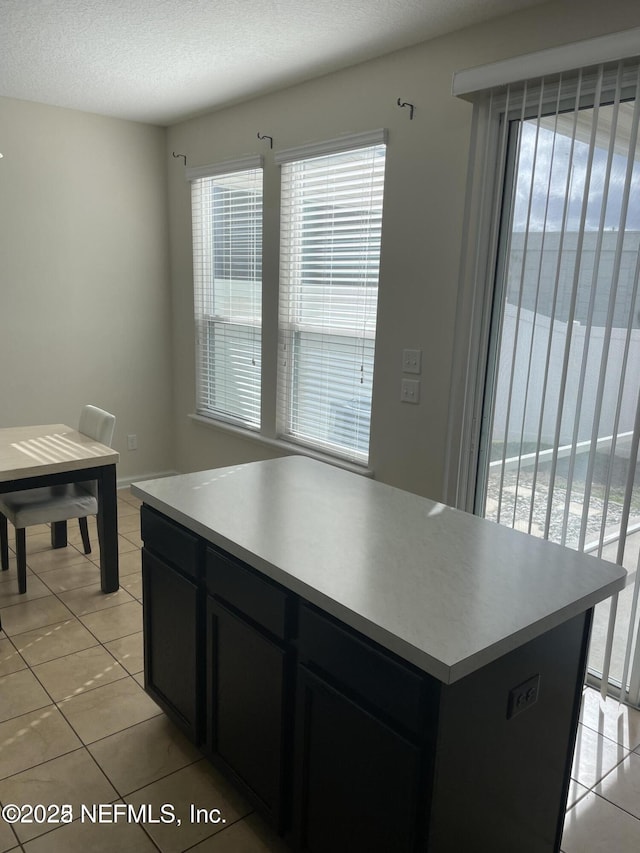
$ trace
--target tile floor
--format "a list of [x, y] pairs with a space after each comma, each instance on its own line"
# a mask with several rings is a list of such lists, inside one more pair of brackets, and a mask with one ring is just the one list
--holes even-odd
[[[94, 553], [84, 556], [76, 523], [69, 523], [69, 546], [52, 552], [48, 527], [32, 528], [27, 532], [27, 594], [18, 595], [14, 554], [10, 561], [10, 571], [0, 574], [0, 767], [0, 804], [71, 805], [77, 820], [64, 824], [62, 813], [33, 811], [33, 822], [10, 825], [0, 818], [0, 852], [21, 850], [27, 853], [73, 853], [90, 849], [96, 853], [144, 853], [148, 851], [214, 853], [284, 853], [284, 848], [249, 806], [167, 719], [142, 688], [143, 674], [139, 501], [123, 489], [118, 500], [121, 590], [105, 596], [100, 590], [95, 523], [89, 523]], [[186, 814], [189, 803], [208, 809], [219, 808], [226, 823], [182, 821], [181, 827], [161, 822], [162, 804], [173, 805], [176, 817]], [[113, 805], [139, 813], [143, 805], [150, 820], [144, 823], [127, 822]], [[103, 803], [101, 814], [80, 808]], [[43, 817], [59, 818], [59, 824], [42, 822]]]
[[[9, 824], [0, 818], [0, 852], [21, 850], [25, 853], [73, 853], [90, 849], [96, 853], [144, 853], [148, 851], [210, 853], [285, 853], [281, 843], [244, 801], [180, 734], [143, 690], [139, 502], [125, 489], [118, 494], [121, 590], [106, 596], [100, 592], [97, 553], [84, 557], [76, 524], [69, 524], [69, 547], [52, 552], [48, 528], [31, 529], [27, 536], [28, 588], [25, 596], [18, 595], [13, 554], [9, 572], [0, 576], [0, 612], [3, 628], [0, 637], [0, 804], [42, 804], [49, 807], [48, 816], [34, 809], [32, 823]], [[602, 701], [594, 690], [585, 692], [562, 848], [565, 853], [636, 853], [640, 848], [640, 713], [610, 700]], [[190, 802], [207, 809], [219, 808], [226, 823], [190, 822], [187, 809]], [[77, 819], [70, 823], [42, 823], [43, 817], [56, 818], [55, 805], [70, 804]], [[179, 826], [161, 821], [162, 806], [172, 805], [176, 817], [186, 817]], [[129, 822], [121, 816], [129, 809], [140, 816], [145, 806], [147, 822]], [[91, 526], [92, 542], [97, 551], [95, 526]], [[102, 812], [93, 811], [93, 804], [101, 804]]]

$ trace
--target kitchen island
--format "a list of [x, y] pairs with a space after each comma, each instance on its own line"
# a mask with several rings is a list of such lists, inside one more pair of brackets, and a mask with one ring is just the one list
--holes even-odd
[[625, 570], [303, 456], [285, 458], [138, 483], [131, 490], [143, 500], [142, 515], [146, 689], [222, 771], [228, 775], [297, 850], [315, 853], [358, 850], [455, 852], [464, 850], [544, 853], [559, 848], [594, 605], [624, 587]]

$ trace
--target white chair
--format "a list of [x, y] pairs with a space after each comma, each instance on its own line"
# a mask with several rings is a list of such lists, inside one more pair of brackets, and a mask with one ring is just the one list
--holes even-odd
[[[91, 552], [88, 530], [87, 517], [98, 513], [97, 483], [90, 481], [19, 491], [0, 495], [0, 558], [3, 571], [9, 569], [7, 519], [15, 526], [16, 551], [19, 593], [26, 593], [26, 543], [25, 528], [35, 525], [46, 523], [54, 524], [78, 517], [85, 555]], [[82, 409], [78, 431], [106, 446], [111, 446], [115, 424], [115, 416], [92, 405], [87, 405]], [[54, 539], [52, 527], [52, 544]]]

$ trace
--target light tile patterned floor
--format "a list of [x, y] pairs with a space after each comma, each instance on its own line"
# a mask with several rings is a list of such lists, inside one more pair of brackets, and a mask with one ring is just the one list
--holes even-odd
[[[71, 805], [78, 819], [83, 805], [103, 804], [103, 820], [111, 819], [113, 806], [150, 809], [146, 815], [158, 821], [163, 803], [173, 805], [176, 816], [186, 815], [180, 827], [149, 821], [139, 824], [131, 822], [90, 823], [89, 818], [59, 825], [37, 821], [11, 825], [0, 819], [0, 853], [13, 850], [29, 853], [67, 853], [90, 850], [100, 853], [127, 853], [199, 851], [206, 853], [261, 853], [285, 849], [244, 800], [178, 731], [142, 689], [142, 593], [139, 526], [139, 502], [126, 490], [119, 492], [120, 591], [105, 596], [100, 592], [96, 524], [89, 522], [94, 554], [84, 557], [77, 525], [69, 523], [69, 546], [52, 552], [48, 527], [32, 528], [27, 532], [28, 593], [18, 595], [14, 553], [8, 572], [0, 573], [0, 612], [3, 628], [0, 637], [0, 804]], [[220, 808], [226, 823], [190, 823], [187, 808], [192, 803], [203, 808]]]
[[[214, 803], [223, 812], [226, 824], [192, 823], [186, 818], [180, 827], [166, 823], [90, 822], [88, 818], [61, 825], [36, 822], [10, 825], [0, 819], [0, 852], [21, 850], [25, 853], [74, 853], [91, 849], [97, 853], [143, 853], [160, 850], [164, 853], [285, 853], [281, 843], [235, 791], [187, 741], [143, 691], [139, 502], [126, 490], [119, 493], [121, 590], [105, 597], [100, 591], [97, 555], [83, 556], [77, 527], [70, 523], [68, 548], [51, 552], [48, 528], [32, 529], [27, 534], [28, 592], [18, 595], [14, 556], [9, 571], [0, 577], [0, 613], [4, 629], [0, 634], [0, 804], [70, 804], [78, 818], [82, 805], [104, 804], [103, 820], [112, 820], [113, 806], [150, 809], [149, 815], [158, 821], [162, 804], [171, 804], [180, 817], [191, 802], [210, 809]], [[562, 848], [565, 853], [636, 853], [640, 848], [640, 713], [610, 700], [604, 701], [592, 690], [585, 692]], [[92, 525], [92, 544], [98, 541]]]

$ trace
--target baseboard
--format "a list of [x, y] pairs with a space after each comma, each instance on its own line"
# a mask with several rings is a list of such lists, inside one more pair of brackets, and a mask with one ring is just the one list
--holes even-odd
[[178, 474], [179, 472], [172, 470], [171, 471], [167, 471], [152, 473], [137, 474], [129, 477], [117, 478], [117, 488], [120, 489], [129, 487], [133, 483], [146, 481], [147, 480], [158, 479]]

